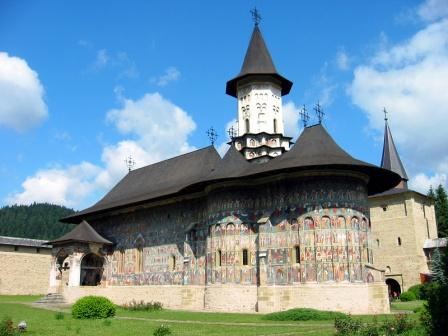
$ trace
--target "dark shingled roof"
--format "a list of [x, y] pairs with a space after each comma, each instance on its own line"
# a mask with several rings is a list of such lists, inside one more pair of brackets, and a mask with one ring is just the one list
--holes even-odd
[[371, 164], [355, 159], [346, 152], [335, 142], [322, 125], [318, 124], [304, 129], [291, 150], [259, 167], [261, 173], [263, 169], [269, 171], [289, 169], [304, 170], [326, 168], [358, 171], [369, 175], [368, 189], [369, 195], [371, 195], [394, 187], [400, 180], [398, 175], [394, 173]]
[[222, 160], [212, 146], [157, 163], [131, 172], [124, 178], [101, 200], [96, 205], [61, 220], [65, 222], [76, 223], [90, 215], [102, 213], [107, 211], [175, 195], [200, 190], [215, 181], [227, 179], [249, 178], [270, 175], [283, 171], [295, 171], [327, 169], [349, 171], [357, 171], [365, 174], [369, 177], [368, 188], [369, 196], [390, 189], [399, 183], [401, 177], [393, 172], [353, 158], [349, 154], [339, 147], [327, 132], [320, 124], [305, 129], [289, 152], [261, 164], [249, 162], [232, 145]]
[[289, 93], [292, 86], [292, 82], [278, 74], [271, 57], [258, 26], [256, 25], [254, 28], [252, 35], [246, 54], [241, 70], [238, 76], [227, 82], [226, 89], [226, 93], [234, 97], [237, 97], [237, 87], [239, 81], [250, 76], [262, 77], [266, 77], [266, 80], [275, 80], [282, 87], [282, 95], [285, 95]]
[[42, 240], [26, 238], [13, 237], [5, 236], [0, 236], [0, 245], [3, 245], [20, 246], [46, 248], [50, 248], [49, 246], [45, 245], [47, 242], [46, 240]]
[[220, 162], [221, 158], [213, 146], [204, 148], [153, 164], [131, 171], [111, 190], [98, 202], [91, 207], [70, 216], [62, 220], [65, 222], [78, 222], [83, 219], [83, 215], [113, 208], [117, 208], [122, 206], [177, 193], [183, 189], [193, 184], [200, 182], [206, 178]]
[[235, 147], [233, 143], [230, 147], [214, 171], [208, 176], [207, 180], [221, 179], [230, 178], [240, 177], [245, 172], [250, 169], [251, 163], [247, 161], [241, 153]]
[[76, 226], [73, 230], [59, 238], [49, 242], [49, 243], [54, 245], [59, 244], [70, 242], [77, 242], [94, 243], [109, 244], [113, 244], [112, 242], [104, 238], [95, 231], [90, 224], [86, 221], [82, 221], [79, 225]]
[[406, 188], [392, 188], [394, 189], [387, 190], [383, 192], [370, 196], [370, 198], [380, 197], [385, 196], [390, 196], [407, 193], [414, 193], [419, 195], [423, 197], [429, 198], [428, 196], [424, 194], [417, 191]]
[[403, 180], [407, 181], [408, 177], [402, 163], [395, 145], [393, 139], [387, 120], [386, 120], [385, 124], [384, 141], [383, 151], [381, 163], [381, 167], [392, 171], [400, 175]]

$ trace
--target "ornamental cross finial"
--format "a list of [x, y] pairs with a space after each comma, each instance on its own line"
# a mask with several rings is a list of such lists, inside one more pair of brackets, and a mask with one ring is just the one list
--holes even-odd
[[133, 156], [129, 156], [124, 160], [129, 172], [130, 172], [135, 165], [136, 164], [133, 158], [131, 157]]
[[211, 141], [211, 145], [214, 145], [215, 141], [216, 142], [218, 135], [216, 131], [213, 127], [210, 127], [206, 132], [206, 133], [209, 138], [210, 143]]
[[252, 15], [252, 18], [254, 22], [255, 26], [258, 26], [260, 21], [261, 21], [262, 18], [259, 12], [256, 7], [253, 7], [255, 8], [250, 11]]
[[388, 112], [385, 107], [383, 107], [384, 119], [387, 123], [388, 119], [387, 116]]
[[305, 104], [304, 104], [299, 114], [300, 114], [303, 124], [306, 129], [307, 125], [309, 118], [310, 118], [306, 108]]
[[227, 132], [231, 140], [233, 141], [233, 140], [236, 136], [236, 130], [233, 125], [228, 129], [228, 131]]
[[323, 117], [325, 113], [324, 114], [323, 109], [319, 102], [320, 101], [318, 101], [314, 108], [317, 117], [318, 119], [320, 125], [322, 122]]

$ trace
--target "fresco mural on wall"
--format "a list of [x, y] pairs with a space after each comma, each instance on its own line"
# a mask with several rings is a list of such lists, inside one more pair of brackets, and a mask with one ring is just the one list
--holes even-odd
[[[124, 214], [97, 220], [94, 224], [98, 232], [116, 244], [108, 267], [109, 283], [113, 285], [185, 285], [230, 284], [255, 285], [259, 280], [259, 272], [266, 272], [266, 284], [271, 285], [283, 285], [310, 282], [353, 281], [367, 281], [367, 271], [364, 267], [372, 257], [368, 238], [369, 222], [366, 216], [367, 200], [365, 185], [355, 178], [341, 177], [337, 179], [324, 178], [278, 183], [264, 184], [262, 190], [257, 187], [231, 190], [226, 189], [213, 191], [206, 199], [196, 199], [177, 204], [137, 210], [129, 214]], [[141, 272], [136, 272], [136, 262], [138, 258], [136, 240], [139, 235], [144, 243], [142, 250], [143, 268]], [[265, 252], [266, 257], [261, 261], [263, 268], [259, 266], [258, 251]], [[243, 258], [243, 250], [247, 250], [247, 259]], [[174, 260], [174, 266], [169, 265]]]

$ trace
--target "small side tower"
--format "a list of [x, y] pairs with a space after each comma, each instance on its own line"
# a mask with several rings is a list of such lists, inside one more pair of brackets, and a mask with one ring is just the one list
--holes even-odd
[[284, 129], [282, 109], [282, 96], [288, 94], [292, 86], [292, 82], [278, 74], [258, 26], [257, 19], [241, 70], [237, 77], [227, 82], [226, 93], [238, 99], [238, 134], [232, 139], [237, 150], [243, 153], [245, 159], [260, 162], [265, 162], [272, 158], [280, 155], [285, 151], [289, 150], [292, 138], [284, 136]]

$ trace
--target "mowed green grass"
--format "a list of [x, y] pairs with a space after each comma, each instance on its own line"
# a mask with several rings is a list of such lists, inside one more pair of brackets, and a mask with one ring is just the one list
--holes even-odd
[[[22, 320], [26, 321], [28, 325], [27, 335], [84, 335], [88, 336], [117, 335], [129, 336], [152, 335], [154, 330], [162, 324], [167, 325], [171, 328], [173, 335], [224, 335], [228, 336], [283, 335], [334, 335], [333, 321], [297, 323], [279, 323], [262, 321], [260, 315], [252, 314], [228, 314], [183, 312], [166, 310], [159, 312], [147, 313], [125, 311], [119, 308], [118, 317], [110, 319], [110, 325], [102, 320], [74, 320], [69, 313], [64, 313], [64, 319], [56, 319], [56, 312], [44, 309], [32, 307], [26, 304], [26, 300], [20, 300], [25, 303], [7, 303], [3, 298], [0, 303], [0, 319], [6, 316], [11, 317], [16, 325]], [[243, 323], [253, 323], [256, 325], [247, 325]], [[218, 324], [207, 324], [207, 322], [213, 322]]]
[[[40, 308], [31, 307], [30, 303], [36, 301], [40, 296], [0, 296], [0, 319], [6, 316], [12, 317], [15, 325], [22, 320], [28, 321], [28, 335], [90, 335], [94, 336], [111, 335], [128, 335], [132, 336], [145, 335], [152, 335], [154, 330], [162, 324], [169, 326], [175, 335], [213, 335], [240, 336], [282, 335], [286, 336], [297, 335], [315, 335], [319, 336], [334, 335], [334, 321], [330, 321], [283, 322], [263, 320], [263, 314], [248, 314], [197, 312], [166, 310], [153, 312], [137, 311], [130, 311], [118, 308], [116, 317], [109, 319], [110, 323], [103, 320], [77, 320], [72, 318], [68, 308], [64, 310], [64, 319], [56, 319], [56, 312]], [[423, 305], [424, 301], [414, 301], [410, 302], [393, 302], [392, 307], [392, 312], [406, 310], [410, 311]], [[374, 318], [371, 314], [362, 316], [355, 316], [365, 322], [372, 322]], [[394, 318], [390, 315], [379, 315], [375, 317], [378, 321]], [[413, 320], [418, 321], [419, 314], [410, 314]]]

